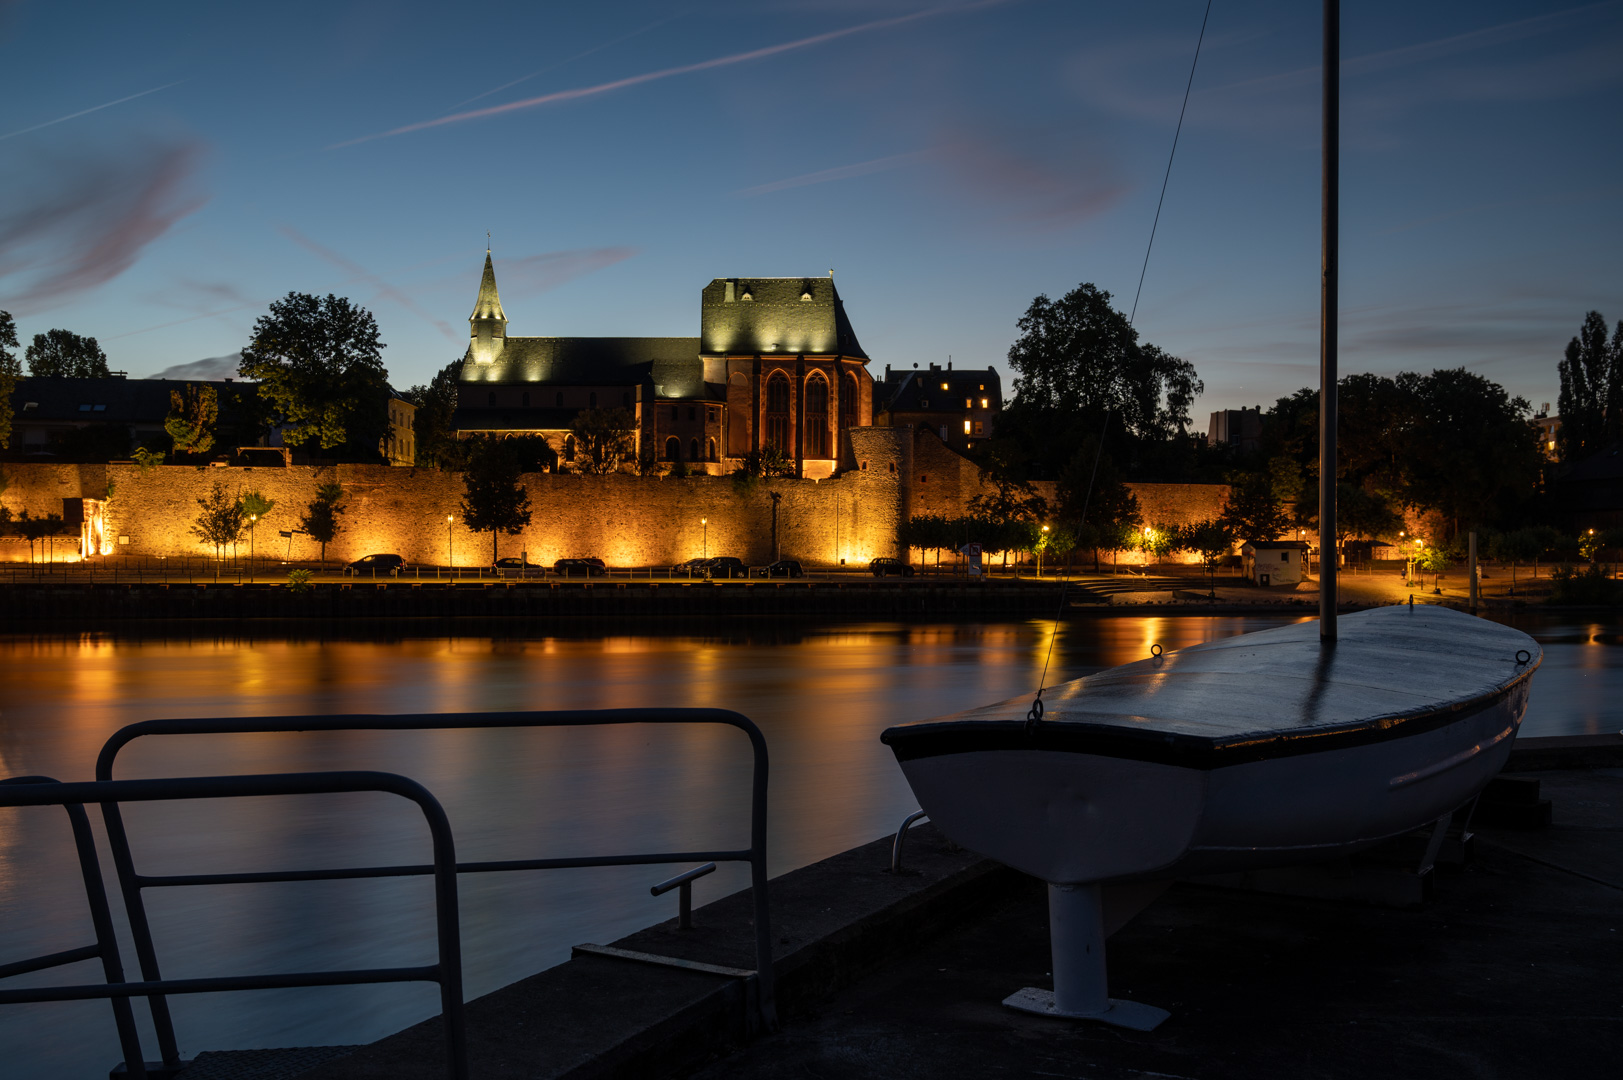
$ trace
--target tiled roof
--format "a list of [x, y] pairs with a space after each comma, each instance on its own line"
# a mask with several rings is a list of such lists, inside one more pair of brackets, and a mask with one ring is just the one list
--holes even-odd
[[[875, 387], [877, 411], [907, 412], [930, 411], [963, 411], [963, 399], [987, 399], [991, 408], [1001, 407], [1001, 387], [999, 374], [993, 369], [968, 369], [948, 370], [932, 368], [892, 372]], [[944, 382], [949, 389], [940, 389]]]
[[701, 350], [707, 354], [835, 354], [867, 359], [848, 319], [831, 277], [799, 278], [741, 278], [715, 279], [703, 289], [701, 301]]
[[465, 383], [489, 382], [502, 383], [543, 382], [568, 385], [632, 385], [650, 379], [650, 370], [656, 361], [698, 361], [699, 338], [626, 338], [508, 337], [493, 363], [481, 364], [466, 356], [460, 380]]

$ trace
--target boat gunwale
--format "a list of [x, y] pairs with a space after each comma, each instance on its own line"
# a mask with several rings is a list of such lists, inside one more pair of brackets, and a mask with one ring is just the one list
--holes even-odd
[[1496, 706], [1529, 681], [1544, 659], [1540, 649], [1513, 679], [1485, 694], [1405, 713], [1388, 714], [1340, 724], [1210, 737], [1155, 728], [1153, 718], [1124, 716], [1147, 726], [1133, 727], [1073, 720], [960, 720], [928, 721], [888, 728], [879, 736], [900, 762], [973, 752], [1027, 750], [1073, 753], [1165, 764], [1205, 771], [1240, 764], [1386, 742], [1430, 732], [1477, 715]]

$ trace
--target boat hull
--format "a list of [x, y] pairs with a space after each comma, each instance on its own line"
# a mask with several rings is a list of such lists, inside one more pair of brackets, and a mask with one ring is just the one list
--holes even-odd
[[1203, 768], [1062, 749], [987, 749], [917, 757], [899, 763], [933, 823], [957, 844], [1053, 884], [1105, 883], [1239, 871], [1340, 855], [1433, 822], [1471, 799], [1504, 765], [1526, 708], [1530, 681], [1524, 679], [1480, 701], [1465, 703], [1444, 722], [1374, 741]]

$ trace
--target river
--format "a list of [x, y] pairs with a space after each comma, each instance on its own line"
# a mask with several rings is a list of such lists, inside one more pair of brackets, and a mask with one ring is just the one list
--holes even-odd
[[[120, 725], [156, 717], [696, 706], [734, 708], [758, 721], [771, 747], [770, 870], [778, 874], [891, 832], [915, 804], [879, 733], [883, 729], [1031, 691], [1053, 640], [1053, 682], [1141, 658], [1156, 641], [1169, 650], [1290, 620], [1259, 617], [1107, 617], [1052, 624], [877, 624], [814, 629], [771, 627], [715, 637], [681, 631], [584, 629], [579, 636], [324, 639], [318, 636], [0, 636], [0, 774], [90, 779], [98, 747]], [[621, 727], [602, 729], [150, 738], [121, 755], [119, 778], [361, 768], [398, 772], [422, 781], [448, 809], [462, 861], [748, 845], [748, 743], [735, 729]], [[427, 879], [196, 887], [147, 893], [166, 977], [432, 963], [433, 929]], [[261, 870], [429, 861], [426, 831], [412, 807], [389, 795], [354, 795], [128, 806], [138, 868], [147, 873]], [[635, 867], [466, 876], [460, 883], [466, 992], [470, 998], [564, 960], [572, 943], [609, 941], [674, 913], [674, 894], [653, 900], [647, 888], [672, 869]], [[182, 1051], [371, 1041], [438, 1011], [429, 983], [172, 997]], [[0, 963], [91, 942], [91, 934], [63, 813], [37, 809], [0, 812]], [[1623, 679], [1623, 625], [1541, 615], [1517, 621], [1546, 647], [1523, 735], [1615, 731]], [[120, 1058], [106, 1002], [0, 1008], [5, 1075], [16, 1080], [101, 1077]], [[748, 884], [744, 866], [727, 866], [695, 886], [695, 906]], [[9, 985], [97, 981], [99, 969], [92, 963], [10, 981]]]

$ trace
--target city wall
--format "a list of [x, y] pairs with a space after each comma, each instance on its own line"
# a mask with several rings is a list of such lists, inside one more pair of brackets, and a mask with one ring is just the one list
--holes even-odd
[[[872, 428], [851, 431], [841, 474], [828, 480], [764, 480], [742, 489], [726, 476], [658, 477], [530, 474], [521, 478], [530, 498], [531, 522], [518, 536], [500, 535], [498, 553], [548, 565], [562, 557], [598, 557], [615, 566], [660, 566], [699, 556], [733, 555], [755, 566], [772, 560], [772, 493], [780, 496], [777, 509], [781, 553], [811, 566], [862, 565], [880, 555], [902, 555], [896, 542], [902, 522], [916, 514], [962, 515], [982, 486], [975, 466], [933, 438], [916, 440], [910, 432]], [[279, 532], [298, 529], [299, 518], [323, 484], [338, 483], [346, 495], [341, 530], [326, 552], [328, 562], [349, 561], [372, 552], [394, 552], [417, 564], [488, 565], [492, 558], [492, 536], [470, 532], [462, 522], [462, 475], [413, 468], [357, 465], [241, 468], [235, 467], [5, 464], [8, 485], [0, 501], [15, 514], [62, 514], [65, 499], [102, 500], [107, 545], [114, 554], [143, 557], [214, 554], [191, 530], [200, 506], [216, 482], [234, 496], [255, 490], [276, 504], [254, 529], [252, 547], [260, 557], [314, 560], [320, 547], [306, 536], [280, 537]], [[1147, 523], [1174, 525], [1216, 515], [1227, 493], [1226, 486], [1133, 484]], [[0, 538], [0, 562], [29, 560], [29, 545], [20, 539]], [[58, 539], [55, 558], [73, 557], [74, 540]], [[245, 534], [237, 553], [247, 555], [250, 542]], [[1053, 501], [1052, 485], [1042, 484], [1040, 492]]]

